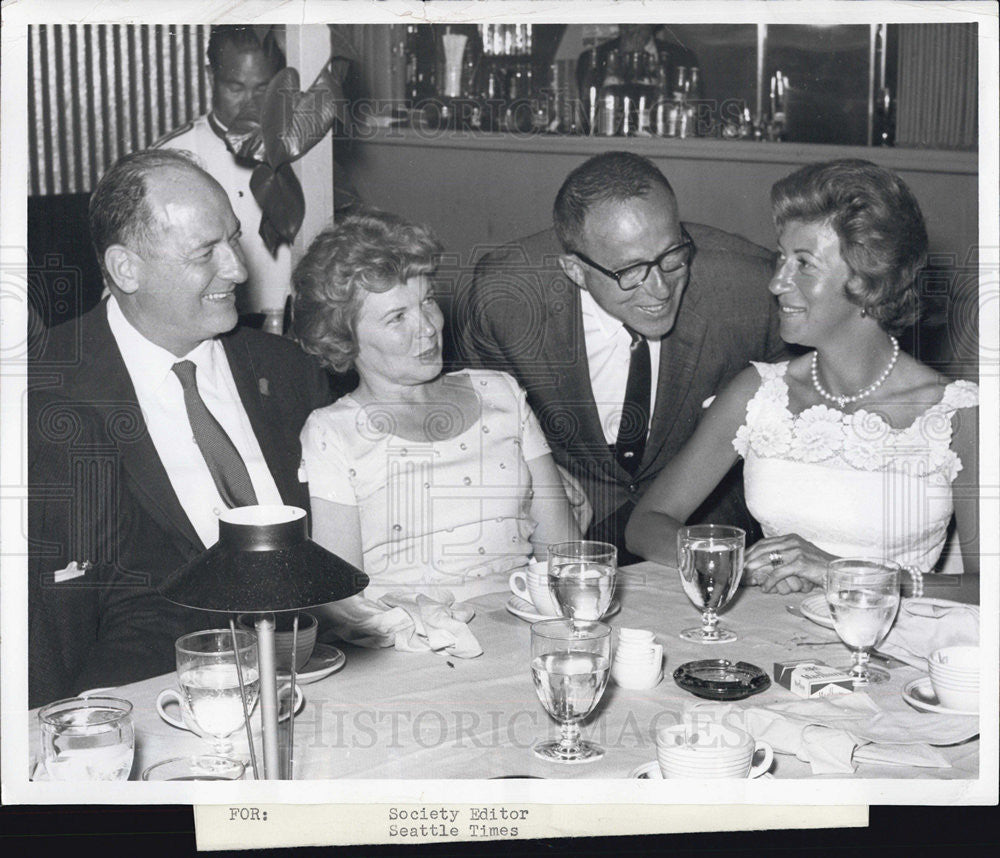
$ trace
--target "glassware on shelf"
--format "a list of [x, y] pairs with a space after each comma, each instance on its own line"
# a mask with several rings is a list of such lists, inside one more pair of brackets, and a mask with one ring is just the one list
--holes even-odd
[[583, 109], [583, 129], [586, 134], [595, 135], [598, 131], [600, 99], [600, 93], [603, 77], [600, 67], [597, 46], [588, 49], [586, 65], [579, 83], [580, 97]]

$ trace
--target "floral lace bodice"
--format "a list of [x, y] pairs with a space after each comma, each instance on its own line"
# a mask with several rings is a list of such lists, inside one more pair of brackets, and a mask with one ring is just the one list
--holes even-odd
[[963, 464], [951, 447], [952, 419], [956, 411], [978, 405], [978, 386], [965, 380], [948, 383], [940, 401], [923, 412], [907, 428], [895, 429], [877, 413], [861, 409], [849, 415], [826, 405], [815, 405], [796, 415], [788, 408], [787, 362], [776, 364], [754, 363], [762, 382], [747, 406], [746, 421], [738, 430], [732, 444], [745, 461], [744, 477], [748, 507], [768, 537], [794, 532], [837, 556], [872, 554], [930, 569], [939, 557], [953, 509], [951, 485]]

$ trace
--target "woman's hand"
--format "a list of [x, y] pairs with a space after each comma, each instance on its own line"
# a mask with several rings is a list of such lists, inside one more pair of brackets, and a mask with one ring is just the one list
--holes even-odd
[[816, 585], [823, 586], [827, 565], [835, 556], [822, 551], [813, 544], [794, 533], [757, 541], [746, 553], [744, 563], [744, 582], [753, 585], [759, 585], [764, 592], [776, 592], [783, 595], [793, 592], [809, 592]]

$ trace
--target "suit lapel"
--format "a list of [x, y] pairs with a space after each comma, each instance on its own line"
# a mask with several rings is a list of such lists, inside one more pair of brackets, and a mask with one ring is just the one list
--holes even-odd
[[689, 394], [707, 332], [707, 322], [700, 310], [701, 290], [693, 273], [682, 302], [682, 307], [672, 331], [662, 340], [655, 407], [648, 439], [640, 472], [653, 463], [673, 430], [684, 403]]
[[552, 394], [550, 398], [561, 409], [568, 410], [574, 423], [578, 428], [571, 447], [585, 455], [599, 460], [610, 459], [592, 389], [582, 316], [579, 288], [566, 278], [569, 285], [568, 300], [550, 298], [546, 305], [547, 315], [542, 359], [544, 364], [557, 370], [555, 374], [557, 382], [549, 388]]
[[289, 504], [300, 506], [304, 504], [302, 484], [293, 479], [297, 469], [286, 467], [280, 457], [291, 441], [282, 437], [277, 428], [284, 419], [275, 400], [275, 393], [270, 390], [271, 380], [259, 374], [253, 355], [247, 344], [245, 336], [238, 329], [231, 334], [221, 338], [238, 392], [268, 467], [283, 500]]
[[130, 425], [129, 438], [116, 444], [122, 468], [128, 476], [133, 497], [166, 532], [180, 535], [187, 544], [183, 549], [184, 554], [204, 550], [204, 546], [178, 500], [152, 441], [138, 405], [136, 394], [120, 351], [108, 325], [105, 301], [80, 321], [83, 357], [70, 394], [74, 400], [91, 405], [101, 416], [111, 435], [118, 425]]

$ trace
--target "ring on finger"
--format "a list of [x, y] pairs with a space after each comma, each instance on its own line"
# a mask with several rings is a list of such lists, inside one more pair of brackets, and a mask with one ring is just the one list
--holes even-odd
[[771, 551], [768, 555], [768, 559], [772, 567], [776, 568], [782, 565], [784, 561], [782, 553], [779, 551]]

